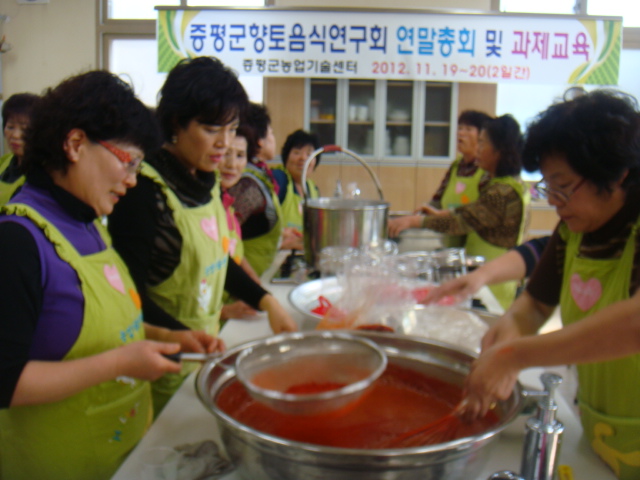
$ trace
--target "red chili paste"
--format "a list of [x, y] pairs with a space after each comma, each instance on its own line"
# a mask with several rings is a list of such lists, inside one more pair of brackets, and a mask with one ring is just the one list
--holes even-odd
[[[371, 390], [355, 404], [336, 412], [305, 416], [290, 415], [276, 411], [254, 400], [247, 392], [242, 384], [235, 380], [222, 389], [215, 400], [220, 409], [243, 424], [262, 432], [295, 441], [336, 447], [369, 449], [388, 448], [390, 442], [422, 425], [427, 425], [449, 414], [461, 400], [462, 392], [461, 388], [413, 370], [389, 363], [384, 373], [375, 383]], [[473, 423], [456, 425], [456, 439], [484, 432], [499, 420], [494, 412], [490, 412], [485, 418]]]

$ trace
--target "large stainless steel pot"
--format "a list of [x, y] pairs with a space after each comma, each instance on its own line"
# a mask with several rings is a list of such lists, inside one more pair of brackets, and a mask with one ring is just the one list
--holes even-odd
[[[216, 397], [225, 385], [235, 379], [235, 373], [228, 367], [233, 365], [236, 357], [242, 350], [263, 339], [231, 349], [221, 360], [203, 365], [196, 378], [196, 389], [200, 399], [217, 421], [223, 442], [229, 456], [236, 466], [238, 474], [248, 480], [299, 480], [350, 480], [358, 478], [370, 480], [466, 480], [476, 477], [489, 455], [488, 445], [519, 413], [523, 405], [522, 388], [518, 383], [509, 399], [499, 403], [495, 410], [500, 419], [496, 426], [479, 435], [441, 444], [418, 448], [377, 450], [336, 448], [291, 441], [265, 434], [246, 426], [226, 414], [216, 406]], [[371, 339], [385, 351], [389, 361], [455, 384], [461, 385], [475, 354], [443, 343], [400, 335], [362, 331], [355, 334]], [[315, 335], [319, 332], [303, 332], [307, 335]]]
[[[380, 184], [375, 174], [366, 163], [360, 157], [350, 150], [334, 145], [328, 145], [320, 148], [313, 152], [304, 165], [302, 180], [305, 196], [303, 211], [305, 258], [308, 265], [317, 268], [318, 255], [325, 246], [349, 246], [356, 247], [381, 245], [388, 236], [388, 227], [389, 203], [384, 201]], [[322, 197], [315, 199], [310, 198], [307, 190], [306, 179], [308, 167], [312, 160], [323, 152], [341, 152], [353, 157], [364, 166], [372, 178], [376, 186], [380, 200], [368, 200], [353, 198]]]

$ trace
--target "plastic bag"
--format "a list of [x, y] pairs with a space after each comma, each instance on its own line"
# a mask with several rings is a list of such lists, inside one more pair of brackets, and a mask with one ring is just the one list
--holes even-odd
[[414, 308], [417, 302], [413, 291], [416, 283], [408, 282], [400, 276], [394, 267], [392, 257], [384, 257], [368, 251], [364, 251], [350, 259], [341, 281], [343, 285], [343, 291], [341, 297], [328, 308], [316, 329], [352, 329], [359, 328], [378, 329], [387, 331], [396, 329], [395, 318], [402, 318], [405, 312]]

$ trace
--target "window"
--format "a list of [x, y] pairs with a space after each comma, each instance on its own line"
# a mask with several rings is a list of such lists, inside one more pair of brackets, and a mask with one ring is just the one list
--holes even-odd
[[228, 1], [203, 0], [166, 0], [102, 0], [107, 2], [107, 19], [147, 19], [152, 20], [156, 18], [155, 6], [171, 6], [180, 7], [181, 5], [193, 7], [222, 7], [226, 6], [233, 7], [264, 6], [265, 4], [264, 0], [226, 0]]
[[[538, 0], [534, 1], [528, 0], [502, 0], [500, 4], [500, 10], [504, 12], [540, 13], [555, 14], [574, 14], [574, 8], [576, 4], [576, 0]], [[590, 2], [594, 0], [589, 0]]]
[[180, 6], [180, 0], [161, 0], [159, 3], [158, 0], [102, 0], [107, 2], [107, 19], [149, 19], [151, 20], [156, 18], [156, 13], [155, 6], [159, 4], [165, 6]]
[[589, 15], [612, 16], [623, 16], [623, 27], [640, 27], [640, 2], [625, 0], [588, 0], [587, 7], [587, 12]]
[[155, 106], [157, 95], [166, 77], [166, 73], [157, 73], [157, 48], [155, 38], [146, 39], [136, 38], [110, 38], [109, 43], [109, 63], [107, 67], [110, 71], [128, 80], [134, 87], [136, 95], [148, 106]]
[[[248, 6], [265, 6], [264, 0], [228, 0], [224, 1], [200, 0], [99, 0], [98, 4], [106, 20], [98, 26], [99, 43], [102, 56], [101, 66], [127, 79], [133, 86], [136, 93], [145, 104], [152, 107], [156, 106], [157, 94], [167, 74], [157, 72], [157, 50], [155, 36], [155, 20], [157, 16], [156, 5], [169, 6], [231, 6], [235, 7]], [[239, 75], [239, 79], [252, 101], [263, 102], [263, 78], [258, 76]]]

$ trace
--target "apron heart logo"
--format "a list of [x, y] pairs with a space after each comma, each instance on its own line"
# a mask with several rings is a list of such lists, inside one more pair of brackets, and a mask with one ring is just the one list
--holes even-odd
[[460, 194], [465, 191], [466, 188], [466, 184], [462, 182], [457, 182], [455, 188], [455, 190], [456, 194]]
[[466, 205], [470, 203], [469, 197], [465, 194], [464, 193], [461, 197], [461, 201], [462, 205]]
[[103, 270], [105, 276], [109, 284], [116, 290], [125, 295], [125, 289], [124, 284], [117, 268], [115, 265], [104, 265]]
[[202, 229], [206, 235], [215, 241], [218, 241], [219, 237], [218, 234], [218, 230], [217, 223], [215, 217], [207, 218], [201, 220], [200, 224]]
[[585, 282], [580, 277], [576, 272], [571, 277], [570, 286], [572, 298], [573, 298], [577, 306], [583, 311], [587, 311], [596, 304], [601, 297], [602, 293], [602, 286], [600, 282], [597, 278], [592, 278]]
[[222, 240], [223, 251], [225, 254], [229, 252], [230, 240], [228, 237], [224, 237]]

